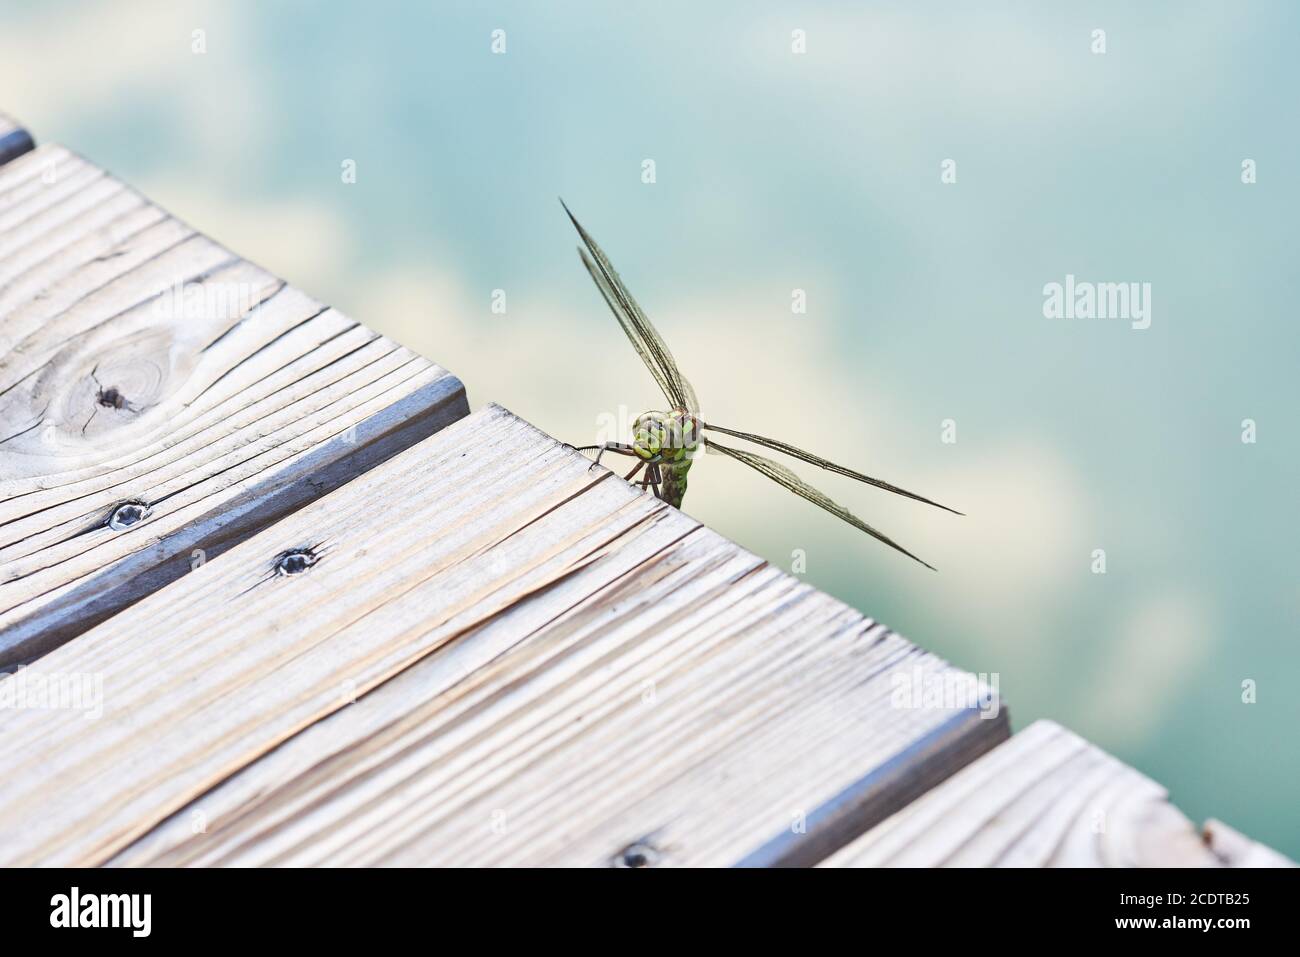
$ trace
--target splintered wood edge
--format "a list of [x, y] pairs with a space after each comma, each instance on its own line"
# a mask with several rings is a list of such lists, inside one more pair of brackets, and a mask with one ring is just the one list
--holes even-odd
[[34, 141], [30, 134], [9, 117], [0, 112], [0, 165], [5, 163], [33, 149]]
[[[531, 481], [519, 486], [515, 444], [501, 435], [535, 429], [491, 407], [453, 426], [454, 440], [433, 446], [423, 443], [314, 502], [55, 651], [39, 667], [55, 673], [99, 674], [105, 688], [102, 719], [88, 723], [71, 711], [6, 710], [0, 750], [10, 752], [9, 773], [1, 781], [0, 856], [7, 860], [99, 862], [176, 809], [176, 795], [191, 799], [348, 702], [339, 692], [345, 681], [364, 694], [478, 619], [489, 619], [557, 574], [555, 560], [587, 551], [563, 523], [584, 522], [599, 540], [615, 534], [605, 513], [575, 503], [578, 492], [601, 485], [606, 507], [621, 510], [618, 524], [628, 527], [631, 488], [612, 485], [608, 471], [574, 467], [579, 456], [548, 440], [547, 454], [534, 460]], [[309, 574], [277, 579], [274, 558], [286, 548], [324, 540], [325, 556]], [[528, 561], [503, 562], [493, 543], [514, 541], [525, 531], [532, 551]], [[383, 501], [402, 502], [420, 518], [423, 534], [411, 534], [413, 525], [388, 521]], [[440, 566], [457, 574], [452, 582], [443, 575], [434, 590], [412, 588]], [[18, 770], [31, 761], [59, 779], [55, 785]], [[483, 457], [501, 465], [488, 481], [481, 473]], [[43, 796], [28, 788], [55, 788]]]
[[[398, 740], [380, 745], [397, 723], [409, 724], [419, 735], [437, 734], [439, 697], [467, 694], [463, 686], [489, 680], [478, 670], [495, 660], [497, 668], [508, 668], [511, 649], [547, 635], [547, 618], [578, 610], [615, 582], [677, 555], [688, 539], [763, 571], [775, 587], [792, 587], [789, 577], [677, 512], [657, 505], [663, 530], [658, 545], [611, 578], [558, 582], [543, 597], [533, 596], [500, 612], [491, 627], [419, 661], [342, 710], [330, 714], [175, 813], [109, 861], [116, 865], [305, 863], [295, 856], [279, 857], [286, 840], [285, 825], [333, 834], [355, 827], [349, 808], [312, 814], [312, 797], [347, 788], [352, 766], [366, 748], [403, 750]], [[689, 850], [677, 843], [685, 835], [668, 834], [668, 843], [676, 845], [666, 863], [690, 863], [706, 852], [709, 860], [746, 866], [796, 866], [814, 863], [1008, 736], [1006, 712], [965, 708], [934, 726], [918, 722], [915, 738], [904, 737], [897, 751], [857, 755], [864, 776], [852, 780], [855, 750], [849, 745], [834, 758], [842, 770], [827, 777], [842, 783], [814, 788], [817, 800], [799, 833], [786, 829], [764, 842], [764, 827], [779, 828], [770, 814], [749, 817], [754, 833], [744, 841], [730, 836], [726, 849], [706, 850], [717, 835], [692, 831]], [[617, 860], [627, 837], [653, 831], [661, 810], [624, 808], [617, 827], [603, 828], [608, 841], [585, 834], [580, 846], [550, 856], [522, 837], [510, 851], [453, 841], [417, 859], [427, 863], [447, 854], [458, 863], [474, 863], [480, 855], [495, 853], [508, 863], [592, 864]], [[813, 642], [839, 644], [852, 630], [864, 629], [896, 652], [907, 643], [843, 605], [800, 584], [824, 619], [826, 632]], [[382, 858], [351, 858], [366, 853], [349, 847], [341, 856], [313, 849], [306, 863], [375, 863]], [[497, 679], [503, 688], [538, 676], [526, 670], [505, 672]], [[639, 801], [637, 785], [622, 792], [609, 783], [610, 801]], [[700, 800], [703, 793], [677, 787], [673, 793], [685, 804]], [[210, 821], [213, 831], [194, 836], [194, 820]], [[735, 761], [740, 740], [734, 740], [721, 755]], [[301, 815], [278, 806], [283, 801], [304, 806]], [[252, 837], [264, 832], [278, 835], [269, 845]], [[476, 417], [508, 413], [491, 405]], [[481, 805], [460, 813], [475, 820], [483, 809]], [[932, 666], [940, 673], [954, 673], [937, 660]], [[509, 748], [508, 733], [503, 730], [497, 744]], [[606, 767], [614, 776], [624, 761]], [[826, 732], [824, 721], [807, 727]], [[655, 501], [642, 493], [637, 504]], [[640, 678], [619, 676], [635, 685]], [[782, 718], [774, 726], [793, 724]], [[653, 777], [640, 787], [652, 788]]]
[[[827, 851], [1006, 732], [1005, 722], [978, 719], [966, 709], [896, 705], [890, 691], [899, 672], [967, 676], [633, 487], [496, 406], [491, 406], [288, 517], [53, 654], [44, 666], [60, 673], [103, 673], [103, 717], [87, 724], [78, 713], [13, 712], [0, 739], [0, 759], [10, 771], [0, 786], [0, 854], [13, 863], [132, 863], [177, 849], [220, 854], [223, 829], [239, 854], [274, 858], [296, 847], [331, 864], [357, 856], [607, 863], [648, 828], [665, 824], [668, 847], [682, 835], [691, 849], [665, 863], [798, 863]], [[294, 828], [320, 828], [320, 838], [301, 843], [293, 833], [248, 841], [262, 832], [259, 799], [272, 796], [271, 816], [308, 781], [330, 793], [345, 788], [333, 769], [376, 747], [404, 752], [407, 733], [461, 755], [509, 786], [511, 794], [433, 754], [430, 786], [454, 788], [455, 805], [413, 799], [404, 787], [383, 818], [395, 827], [352, 844], [354, 798], [288, 818]], [[546, 796], [547, 805], [509, 829], [508, 844], [485, 842], [476, 826], [498, 799], [532, 801], [556, 761], [583, 776]], [[323, 539], [331, 549], [308, 574], [268, 582], [266, 560], [281, 548]], [[787, 820], [786, 802], [811, 808], [808, 853], [771, 839]], [[454, 833], [411, 842], [405, 831], [424, 826], [392, 812], [434, 813], [466, 803], [449, 821]], [[637, 708], [646, 674], [663, 684], [663, 709], [648, 718]], [[592, 815], [583, 834], [556, 824], [577, 793]], [[204, 811], [212, 829], [195, 838], [188, 817]], [[402, 505], [380, 522], [373, 513], [385, 499]], [[714, 808], [721, 794], [738, 797], [729, 815]], [[531, 778], [512, 769], [536, 761], [543, 765]], [[519, 456], [528, 453], [529, 481], [520, 483]], [[598, 607], [580, 610], [598, 592]]]
[[[0, 589], [16, 580], [38, 585], [0, 604], [0, 672], [31, 662], [190, 570], [193, 549], [202, 549], [204, 561], [469, 412], [464, 387], [454, 375], [324, 306], [310, 320], [351, 325], [371, 335], [371, 343], [388, 343], [420, 370], [400, 382], [381, 382], [368, 380], [357, 387], [356, 401], [339, 412], [340, 429], [307, 423], [321, 412], [311, 410], [300, 420], [287, 420], [281, 446], [266, 449], [278, 458], [251, 478], [222, 483], [206, 459], [194, 470], [201, 480], [212, 484], [202, 501], [168, 507], [186, 509], [173, 517], [158, 513], [133, 528], [117, 532], [118, 539], [94, 545], [109, 548], [109, 554], [81, 554], [92, 547], [82, 546], [72, 562], [56, 555], [53, 566], [64, 570], [61, 578], [23, 554], [0, 577]], [[169, 225], [229, 258], [226, 268], [242, 268], [279, 283], [279, 299], [309, 299], [262, 269], [225, 251], [120, 182], [112, 196], [135, 196], [133, 208], [157, 210], [157, 217], [141, 232]], [[89, 268], [104, 269], [102, 256], [122, 242], [106, 227], [86, 232], [76, 261], [46, 282], [60, 289]], [[95, 183], [117, 183], [96, 167], [57, 145], [47, 144], [14, 166], [0, 167], [28, 183], [34, 175], [31, 164], [73, 164]], [[111, 286], [124, 295], [146, 280], [132, 267], [122, 267], [96, 294]], [[0, 142], [30, 148], [30, 138], [15, 126], [5, 133], [6, 119], [0, 116]], [[81, 531], [94, 530], [124, 498], [117, 496], [99, 513], [80, 517]], [[223, 438], [218, 424], [195, 431], [192, 421], [184, 441], [193, 444], [199, 435]], [[48, 494], [38, 474], [36, 479], [5, 477], [37, 494]], [[123, 471], [120, 460], [84, 468], [85, 473]], [[46, 304], [47, 324], [64, 315], [64, 307]], [[165, 443], [149, 455], [180, 455]], [[44, 289], [29, 278], [25, 298]], [[290, 354], [304, 362], [313, 351]], [[51, 256], [39, 262], [47, 270]], [[49, 504], [35, 511], [51, 513]]]
[[946, 781], [830, 856], [822, 867], [935, 866], [1197, 867], [1292, 866], [1284, 857], [1214, 821], [1201, 833], [1169, 800], [1165, 789], [1129, 766], [1052, 721], [1040, 720], [951, 776]]

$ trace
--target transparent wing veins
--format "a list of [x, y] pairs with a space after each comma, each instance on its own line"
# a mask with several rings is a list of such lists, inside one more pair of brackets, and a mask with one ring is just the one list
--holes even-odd
[[711, 424], [704, 424], [702, 428], [734, 437], [766, 447], [835, 473], [846, 476], [880, 489], [960, 515], [964, 513], [892, 484], [866, 475], [837, 464], [784, 442]]
[[707, 437], [704, 441], [706, 446], [733, 458], [751, 467], [783, 487], [827, 511], [886, 545], [898, 551], [934, 571], [935, 568], [885, 535], [860, 519], [819, 491], [806, 483], [784, 465], [752, 453], [723, 446]]
[[693, 412], [698, 410], [698, 402], [693, 389], [680, 370], [668, 346], [622, 282], [609, 259], [561, 200], [562, 205], [586, 247], [586, 251], [578, 249], [584, 264], [625, 333], [674, 408]]

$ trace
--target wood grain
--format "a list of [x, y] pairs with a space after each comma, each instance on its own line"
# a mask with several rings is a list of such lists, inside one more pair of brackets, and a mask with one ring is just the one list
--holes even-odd
[[31, 150], [34, 144], [31, 135], [11, 118], [0, 112], [0, 166], [5, 163]]
[[[233, 255], [61, 146], [45, 145], [0, 168], [0, 669], [32, 660], [320, 494], [468, 412], [463, 388], [451, 374]], [[147, 519], [115, 530], [108, 522], [118, 507], [132, 501], [148, 505]]]
[[1295, 863], [1273, 849], [1251, 839], [1218, 820], [1210, 819], [1202, 826], [1202, 837], [1207, 847], [1226, 867], [1297, 867]]
[[823, 866], [846, 867], [910, 866], [1019, 867], [1214, 867], [1288, 863], [1279, 855], [1219, 825], [1218, 838], [1207, 838], [1169, 801], [1166, 790], [1132, 768], [1051, 721], [1037, 721], [826, 860]]
[[[103, 716], [93, 721], [73, 711], [0, 711], [0, 859], [7, 863], [586, 864], [798, 863], [803, 847], [847, 840], [1006, 735], [1005, 713], [986, 721], [968, 702], [903, 708], [894, 698], [897, 676], [938, 675], [974, 692], [975, 682], [844, 605], [783, 573], [496, 407], [487, 407], [306, 506], [44, 658], [40, 670], [102, 675]], [[309, 543], [319, 545], [321, 558], [300, 576], [275, 577], [274, 556]]]

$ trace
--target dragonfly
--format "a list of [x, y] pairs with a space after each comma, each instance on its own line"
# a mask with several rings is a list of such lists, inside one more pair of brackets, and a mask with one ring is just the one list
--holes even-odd
[[580, 452], [597, 451], [592, 467], [599, 465], [602, 455], [613, 454], [637, 458], [636, 466], [623, 477], [630, 482], [644, 471], [639, 485], [675, 508], [680, 508], [687, 489], [689, 472], [696, 457], [704, 449], [732, 458], [931, 570], [935, 568], [810, 485], [783, 464], [750, 451], [718, 443], [715, 433], [769, 449], [819, 468], [958, 515], [963, 513], [900, 487], [837, 464], [783, 441], [703, 421], [697, 397], [666, 343], [622, 281], [608, 257], [561, 199], [561, 204], [583, 243], [577, 248], [583, 264], [609, 308], [671, 406], [667, 411], [647, 411], [636, 419], [631, 442], [608, 441], [601, 444], [576, 448]]

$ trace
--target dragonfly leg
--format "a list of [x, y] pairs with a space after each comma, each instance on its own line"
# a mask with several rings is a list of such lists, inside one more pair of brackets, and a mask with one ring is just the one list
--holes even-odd
[[657, 464], [651, 464], [647, 471], [646, 481], [652, 486], [654, 495], [658, 498], [662, 499], [662, 495], [660, 487], [660, 481], [659, 468]]
[[640, 462], [624, 477], [625, 481], [632, 481], [633, 479], [642, 468], [647, 464], [644, 461]]
[[590, 446], [576, 450], [580, 452], [589, 451], [595, 449], [599, 450], [597, 455], [589, 470], [600, 464], [601, 457], [607, 452], [611, 452], [622, 455], [636, 455], [634, 447], [629, 444], [614, 442], [607, 442], [602, 445]]
[[560, 443], [565, 447], [579, 453], [584, 453], [595, 450], [603, 450], [602, 445], [592, 445], [580, 447], [575, 446], [569, 443]]

